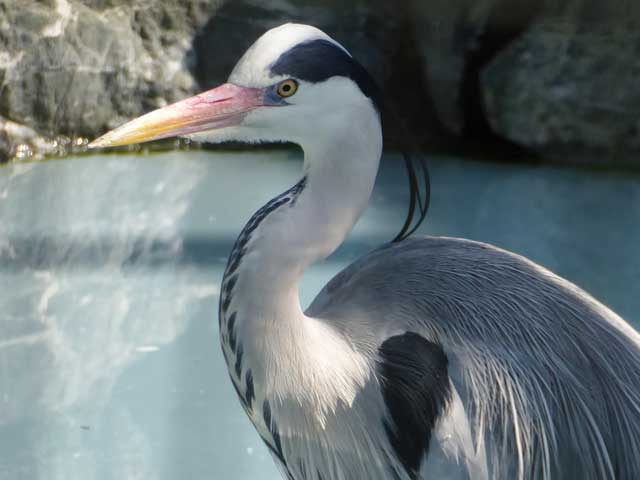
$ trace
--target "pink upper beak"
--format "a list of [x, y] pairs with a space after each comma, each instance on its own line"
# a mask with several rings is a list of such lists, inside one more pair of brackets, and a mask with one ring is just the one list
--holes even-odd
[[259, 88], [241, 87], [228, 83], [216, 88], [156, 110], [135, 119], [107, 133], [89, 144], [89, 148], [96, 148], [118, 146], [145, 142], [165, 138], [190, 134], [202, 131], [221, 128], [240, 124], [248, 112], [257, 107], [264, 105], [264, 90]]

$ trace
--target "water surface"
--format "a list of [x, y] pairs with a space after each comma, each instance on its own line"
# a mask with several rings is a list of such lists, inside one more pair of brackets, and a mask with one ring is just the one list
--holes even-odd
[[[99, 155], [33, 164], [15, 164], [0, 169], [0, 479], [24, 480], [113, 479], [280, 479], [278, 472], [235, 398], [218, 345], [217, 302], [223, 267], [234, 238], [254, 210], [299, 179], [301, 163], [298, 153], [289, 149], [245, 152], [182, 152], [146, 155]], [[640, 319], [640, 254], [640, 177], [627, 173], [532, 165], [519, 166], [436, 157], [432, 158], [433, 200], [430, 218], [422, 233], [464, 237], [492, 243], [523, 254], [583, 287], [637, 326]], [[406, 191], [401, 161], [385, 161], [369, 210], [341, 250], [306, 274], [301, 297], [306, 305], [333, 274], [359, 256], [392, 237], [403, 221]]]

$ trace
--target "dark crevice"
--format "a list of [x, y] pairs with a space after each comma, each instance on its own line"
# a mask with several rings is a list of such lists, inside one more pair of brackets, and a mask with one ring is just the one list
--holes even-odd
[[454, 136], [449, 133], [438, 117], [423, 70], [423, 60], [419, 50], [412, 23], [414, 19], [404, 18], [402, 27], [398, 33], [396, 50], [391, 62], [392, 68], [384, 91], [384, 95], [386, 100], [384, 121], [385, 146], [410, 151], [423, 149], [436, 150], [444, 148], [448, 145], [455, 142]]
[[495, 133], [489, 123], [484, 106], [481, 79], [481, 74], [494, 58], [525, 32], [542, 8], [541, 3], [528, 0], [519, 0], [514, 1], [501, 0], [496, 3], [491, 10], [484, 30], [478, 37], [475, 48], [468, 52], [461, 86], [460, 99], [465, 115], [465, 121], [462, 135], [467, 143], [465, 150], [491, 152], [493, 158], [507, 160], [512, 160], [524, 157], [530, 158], [536, 155], [527, 149]]

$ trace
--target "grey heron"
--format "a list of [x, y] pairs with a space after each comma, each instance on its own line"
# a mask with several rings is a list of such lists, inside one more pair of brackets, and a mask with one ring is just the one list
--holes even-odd
[[340, 245], [368, 204], [383, 147], [379, 105], [373, 80], [340, 44], [311, 25], [287, 24], [264, 33], [242, 57], [224, 85], [135, 119], [93, 142], [92, 147], [115, 146], [184, 134], [207, 142], [295, 142], [305, 151], [301, 181], [260, 208], [241, 232], [231, 252], [221, 287], [219, 314], [220, 341], [231, 379], [244, 409], [288, 480], [477, 479], [640, 479], [640, 335], [620, 317], [573, 284], [525, 258], [486, 244], [455, 238], [420, 237], [387, 244], [356, 261], [329, 281], [305, 312], [299, 303], [298, 284], [306, 268], [331, 254]]

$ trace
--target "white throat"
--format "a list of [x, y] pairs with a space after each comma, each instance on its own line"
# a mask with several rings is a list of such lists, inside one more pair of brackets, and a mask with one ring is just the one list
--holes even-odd
[[297, 295], [299, 278], [310, 265], [329, 256], [343, 241], [367, 206], [375, 181], [382, 149], [382, 137], [379, 117], [368, 100], [364, 105], [355, 106], [332, 117], [328, 116], [310, 138], [299, 138], [304, 154], [304, 186], [289, 203], [275, 209], [264, 218], [252, 234], [247, 246], [247, 253], [243, 263], [242, 272], [251, 283], [250, 295], [261, 300], [259, 309], [263, 312], [273, 309], [280, 315], [283, 308], [292, 306], [288, 297], [286, 302], [277, 301], [280, 295]]
[[221, 340], [232, 378], [241, 397], [246, 387], [246, 373], [249, 368], [256, 390], [266, 397], [281, 398], [310, 395], [314, 392], [324, 392], [321, 398], [295, 398], [298, 405], [313, 401], [320, 418], [339, 403], [352, 401], [358, 387], [365, 383], [369, 370], [355, 358], [345, 341], [321, 322], [305, 316], [299, 301], [299, 281], [304, 271], [312, 264], [327, 257], [341, 244], [368, 204], [375, 180], [382, 149], [382, 139], [380, 123], [374, 108], [368, 104], [355, 111], [347, 126], [327, 123], [327, 130], [306, 141], [300, 141], [305, 154], [304, 179], [296, 187], [264, 206], [247, 225], [232, 254], [222, 287], [220, 316]]

